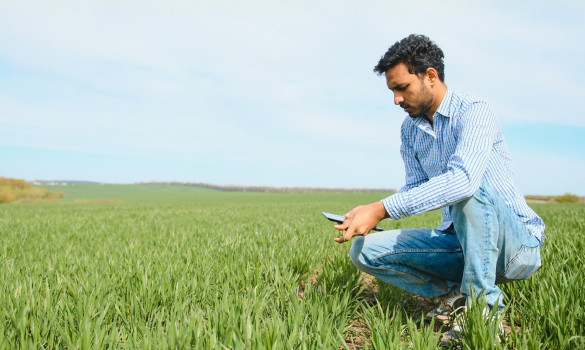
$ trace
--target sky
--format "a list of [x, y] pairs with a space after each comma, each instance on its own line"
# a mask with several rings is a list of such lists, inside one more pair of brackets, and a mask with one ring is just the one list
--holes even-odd
[[585, 61], [585, 4], [577, 1], [326, 1], [86, 1], [16, 2], [0, 0], [0, 176], [23, 178], [27, 180], [81, 180], [114, 183], [133, 183], [143, 181], [176, 181], [244, 185], [368, 188], [400, 188], [404, 183], [404, 166], [400, 156], [400, 126], [405, 117], [385, 85], [385, 80], [371, 71], [383, 54], [395, 42], [412, 33], [428, 35], [445, 53], [445, 83], [455, 91], [472, 93], [488, 102], [499, 118], [511, 154], [519, 188], [525, 194], [585, 194], [585, 119], [581, 108], [585, 93], [585, 74], [581, 64]]

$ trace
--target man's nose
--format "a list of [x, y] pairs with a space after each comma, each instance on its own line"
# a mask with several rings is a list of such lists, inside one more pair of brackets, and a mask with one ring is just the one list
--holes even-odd
[[395, 94], [394, 97], [394, 101], [395, 105], [399, 105], [402, 102], [404, 102], [404, 98], [402, 96]]

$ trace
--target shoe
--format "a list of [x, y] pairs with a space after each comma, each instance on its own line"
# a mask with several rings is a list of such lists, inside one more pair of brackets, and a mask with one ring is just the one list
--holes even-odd
[[[442, 347], [448, 346], [456, 341], [460, 339], [463, 330], [462, 326], [456, 325], [451, 330], [442, 337], [439, 346]], [[498, 336], [498, 340], [502, 343], [502, 339], [500, 335], [504, 332], [502, 323], [500, 322], [499, 321], [498, 328], [499, 331]]]
[[452, 329], [442, 337], [439, 346], [447, 346], [455, 341], [460, 339], [462, 330], [462, 327], [458, 325], [454, 325], [453, 329]]
[[447, 296], [440, 297], [441, 302], [440, 306], [436, 309], [426, 314], [426, 318], [432, 318], [436, 316], [448, 316], [452, 311], [464, 306], [466, 302], [466, 297], [461, 294], [449, 297]]
[[[442, 347], [448, 346], [461, 338], [461, 335], [464, 329], [464, 317], [466, 316], [461, 314], [455, 319], [453, 328], [446, 334], [442, 337], [439, 346]], [[501, 343], [502, 339], [500, 335], [504, 333], [503, 325], [501, 321], [498, 321], [498, 333], [497, 338]], [[483, 315], [486, 321], [488, 320], [489, 316], [489, 309], [487, 308], [483, 310]], [[464, 310], [462, 311], [467, 313], [467, 308], [464, 306], [459, 308]], [[496, 317], [500, 318], [500, 314]]]

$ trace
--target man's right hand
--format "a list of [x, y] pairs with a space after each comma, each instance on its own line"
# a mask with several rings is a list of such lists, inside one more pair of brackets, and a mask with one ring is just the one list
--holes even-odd
[[342, 237], [346, 236], [344, 231], [348, 229], [352, 220], [358, 210], [363, 207], [363, 205], [359, 205], [361, 206], [356, 207], [349, 212], [345, 214], [344, 215], [344, 223], [339, 225], [336, 225], [335, 228], [338, 228], [340, 236]]
[[334, 226], [334, 228], [339, 230], [339, 232], [342, 237], [333, 239], [340, 244], [348, 241], [354, 236], [358, 235], [365, 236], [383, 219], [388, 217], [386, 210], [381, 202], [376, 202], [368, 205], [356, 207], [350, 212], [344, 215], [345, 220], [343, 224]]
[[353, 209], [349, 212], [344, 215], [344, 219], [345, 219], [344, 223], [349, 223], [353, 218], [358, 209], [364, 206], [362, 205]]

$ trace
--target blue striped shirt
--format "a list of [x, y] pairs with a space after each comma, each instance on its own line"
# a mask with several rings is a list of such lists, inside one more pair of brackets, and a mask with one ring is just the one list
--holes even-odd
[[487, 103], [470, 94], [459, 94], [448, 89], [444, 98], [433, 117], [433, 127], [424, 117], [412, 118], [408, 115], [401, 126], [401, 154], [405, 164], [406, 176], [406, 184], [395, 194], [382, 201], [390, 219], [395, 220], [440, 208], [444, 219], [438, 229], [443, 230], [452, 224], [448, 206], [470, 197], [478, 190], [482, 180], [490, 184], [513, 212], [517, 214], [526, 227], [543, 244], [545, 223], [527, 204], [517, 187], [509, 153], [497, 118]]

